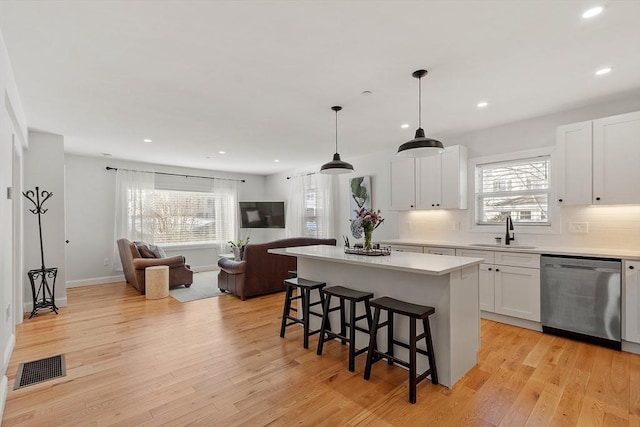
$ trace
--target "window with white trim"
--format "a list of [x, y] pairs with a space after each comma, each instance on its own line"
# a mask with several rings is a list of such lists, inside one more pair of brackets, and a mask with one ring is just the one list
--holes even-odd
[[[157, 188], [145, 195], [150, 199], [147, 204], [145, 220], [151, 223], [149, 228], [153, 235], [153, 243], [162, 245], [219, 243], [234, 239], [234, 225], [224, 220], [228, 211], [235, 212], [235, 197], [230, 193], [224, 191], [210, 192], [161, 189]], [[129, 216], [130, 222], [133, 217]]]
[[304, 226], [303, 235], [306, 237], [317, 237], [322, 235], [322, 219], [321, 221], [322, 214], [321, 209], [318, 205], [318, 191], [317, 187], [312, 187], [304, 189]]
[[476, 165], [476, 188], [475, 192], [476, 208], [476, 225], [493, 225], [501, 223], [509, 216], [515, 224], [541, 226], [547, 226], [551, 224], [549, 213], [550, 187], [549, 182], [550, 156], [537, 157]]

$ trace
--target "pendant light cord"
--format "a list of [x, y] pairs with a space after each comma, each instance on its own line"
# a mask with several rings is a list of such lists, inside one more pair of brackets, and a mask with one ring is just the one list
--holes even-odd
[[336, 148], [335, 152], [338, 153], [338, 111], [335, 111], [336, 117], [335, 134]]
[[421, 77], [418, 78], [419, 82], [419, 128], [421, 128], [421, 115], [422, 117], [421, 110]]

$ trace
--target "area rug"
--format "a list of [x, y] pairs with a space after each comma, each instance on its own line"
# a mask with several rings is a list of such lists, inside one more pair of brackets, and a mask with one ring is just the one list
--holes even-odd
[[225, 294], [218, 289], [217, 278], [218, 270], [213, 271], [207, 271], [193, 274], [193, 283], [190, 288], [178, 287], [170, 290], [170, 296], [181, 302], [186, 302], [219, 296]]

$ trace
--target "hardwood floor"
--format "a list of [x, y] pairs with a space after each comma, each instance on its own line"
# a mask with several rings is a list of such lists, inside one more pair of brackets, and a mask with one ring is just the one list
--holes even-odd
[[[561, 425], [566, 426], [640, 426], [640, 356], [605, 349], [488, 321], [482, 321], [482, 345], [479, 364], [451, 390], [423, 381], [418, 387], [418, 403], [408, 404], [407, 373], [403, 369], [376, 363], [370, 381], [363, 380], [364, 356], [358, 356], [354, 374], [347, 370], [347, 349], [336, 342], [326, 343], [323, 356], [315, 355], [316, 335], [309, 350], [303, 349], [301, 331], [289, 327], [285, 340], [279, 337], [283, 293], [242, 301], [229, 295], [181, 304], [171, 298], [147, 301], [124, 283], [68, 289], [68, 307], [62, 308], [59, 315], [43, 313], [17, 327], [17, 343], [7, 372], [10, 387], [3, 420], [3, 426], [119, 425], [124, 426], [201, 426], [320, 425], [521, 426]], [[18, 364], [62, 353], [66, 355], [67, 377], [12, 391]]]

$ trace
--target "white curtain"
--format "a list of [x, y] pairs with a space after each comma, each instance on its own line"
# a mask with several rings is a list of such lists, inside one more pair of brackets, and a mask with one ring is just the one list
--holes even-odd
[[118, 169], [116, 173], [115, 200], [114, 243], [114, 252], [112, 257], [114, 269], [121, 270], [117, 241], [121, 238], [126, 238], [132, 241], [142, 241], [153, 244], [153, 222], [151, 214], [153, 209], [152, 198], [155, 185], [154, 173], [138, 171]]
[[304, 176], [294, 176], [289, 179], [289, 189], [288, 202], [286, 208], [286, 233], [287, 237], [299, 237], [304, 236], [305, 224], [305, 195], [303, 181]]
[[334, 210], [336, 193], [334, 190], [335, 180], [333, 175], [314, 173], [290, 178], [289, 202], [287, 206], [287, 237], [294, 237], [306, 236], [310, 237], [329, 238], [335, 236]]
[[213, 181], [212, 192], [217, 195], [216, 200], [221, 202], [215, 204], [215, 214], [216, 222], [219, 224], [217, 229], [221, 238], [216, 241], [215, 245], [218, 253], [226, 252], [227, 248], [227, 241], [238, 241], [238, 181], [233, 180], [215, 179]]

